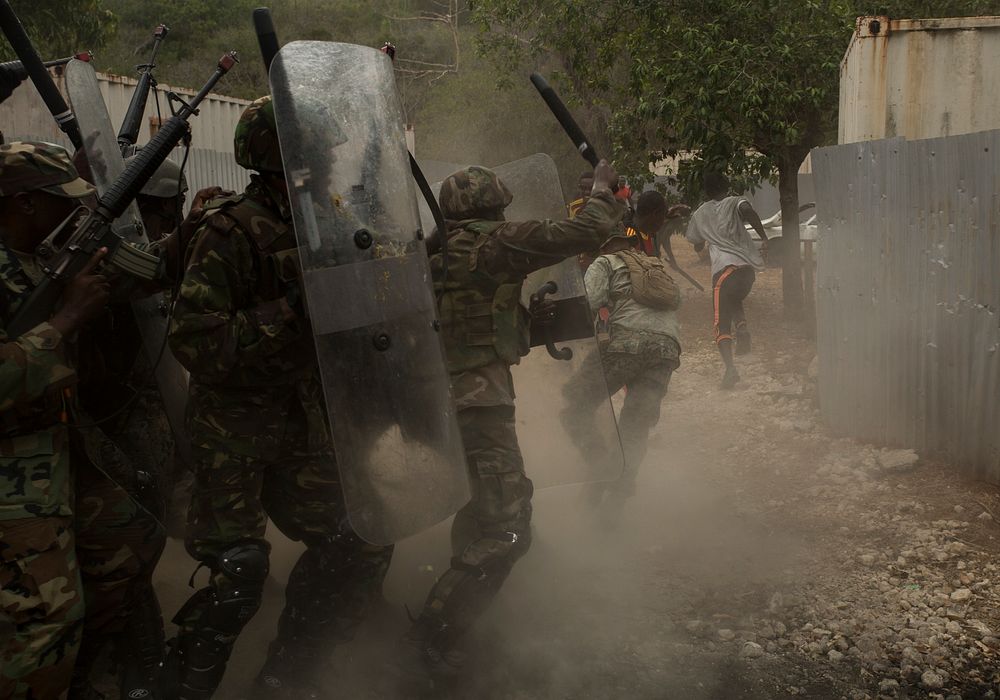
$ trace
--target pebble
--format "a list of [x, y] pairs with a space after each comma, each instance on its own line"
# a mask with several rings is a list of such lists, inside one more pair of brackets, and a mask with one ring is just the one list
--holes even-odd
[[950, 597], [952, 601], [957, 602], [963, 602], [969, 600], [972, 596], [972, 592], [967, 588], [962, 588], [953, 592]]
[[899, 682], [893, 679], [885, 678], [879, 682], [879, 692], [886, 694], [894, 694], [898, 693], [900, 686]]
[[844, 657], [843, 653], [836, 650], [830, 650], [827, 655], [830, 662], [835, 663], [842, 661]]
[[747, 641], [743, 646], [740, 652], [740, 658], [756, 659], [764, 655], [764, 650], [762, 646], [754, 642]]
[[735, 632], [729, 629], [720, 629], [718, 632], [718, 637], [723, 641], [732, 641], [736, 636]]
[[932, 670], [927, 670], [921, 676], [921, 683], [926, 687], [932, 689], [939, 689], [944, 687], [944, 680], [941, 675]]

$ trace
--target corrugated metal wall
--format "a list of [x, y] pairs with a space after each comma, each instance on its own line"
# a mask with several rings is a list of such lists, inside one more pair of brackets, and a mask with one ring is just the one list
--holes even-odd
[[[233, 158], [233, 134], [240, 115], [249, 101], [212, 93], [201, 104], [198, 115], [191, 119], [193, 146], [187, 167], [187, 176], [191, 192], [210, 185], [217, 185], [240, 192], [249, 180], [248, 173], [236, 164]], [[69, 147], [69, 141], [56, 126], [54, 121], [30, 82], [26, 80], [11, 97], [0, 105], [0, 127], [6, 140], [41, 140], [53, 142]], [[136, 83], [134, 79], [98, 73], [99, 83], [113, 123], [116, 127], [122, 123]], [[149, 141], [151, 120], [158, 116], [154, 96], [150, 94], [139, 135], [139, 144]], [[194, 95], [193, 91], [160, 84], [160, 109], [164, 121], [171, 116], [165, 95], [171, 89], [186, 98]], [[171, 157], [179, 163], [183, 157], [183, 148], [179, 147]], [[61, 71], [52, 70], [58, 86], [62, 87]]]
[[1000, 130], [920, 141], [889, 139], [818, 149], [813, 154], [822, 245], [817, 272], [817, 312], [820, 367], [819, 383], [822, 413], [834, 432], [883, 444], [911, 447], [945, 456], [993, 482], [1000, 482], [1000, 249], [1000, 185], [996, 165], [1000, 150]]

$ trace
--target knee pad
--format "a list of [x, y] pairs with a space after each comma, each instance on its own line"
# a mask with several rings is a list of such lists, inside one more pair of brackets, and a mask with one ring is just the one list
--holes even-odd
[[226, 634], [237, 634], [260, 607], [264, 584], [269, 572], [269, 547], [266, 542], [258, 540], [246, 540], [238, 543], [222, 551], [217, 557], [213, 589], [213, 603], [206, 617], [210, 627]]
[[222, 551], [214, 562], [212, 584], [196, 592], [173, 618], [182, 628], [167, 659], [168, 697], [183, 700], [203, 700], [211, 697], [222, 678], [227, 662], [239, 633], [260, 607], [264, 583], [269, 571], [269, 547], [265, 541], [245, 539]]

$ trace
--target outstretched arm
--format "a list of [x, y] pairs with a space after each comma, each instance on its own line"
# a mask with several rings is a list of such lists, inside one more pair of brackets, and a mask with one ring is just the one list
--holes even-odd
[[750, 224], [764, 242], [767, 242], [768, 238], [765, 232], [761, 219], [748, 200], [741, 200], [738, 210], [741, 217], [744, 222]]

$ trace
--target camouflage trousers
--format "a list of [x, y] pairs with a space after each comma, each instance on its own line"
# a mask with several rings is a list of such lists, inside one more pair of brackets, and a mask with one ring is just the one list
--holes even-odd
[[515, 429], [514, 393], [509, 368], [504, 364], [496, 363], [486, 367], [452, 376], [452, 385], [472, 489], [472, 499], [455, 516], [451, 533], [453, 558], [450, 567], [434, 585], [425, 604], [423, 616], [437, 622], [447, 638], [437, 642], [447, 648], [469, 628], [493, 600], [515, 563], [530, 548], [533, 484], [526, 475]]
[[[186, 545], [190, 554], [213, 570], [209, 587], [218, 594], [232, 588], [234, 584], [217, 565], [219, 554], [242, 542], [263, 542], [269, 517], [287, 538], [305, 543], [307, 547], [290, 574], [286, 590], [286, 603], [279, 625], [278, 639], [272, 649], [284, 648], [283, 657], [305, 663], [331, 644], [351, 638], [380, 589], [391, 560], [393, 547], [373, 545], [359, 539], [347, 520], [336, 461], [331, 451], [309, 452], [306, 427], [290, 421], [286, 434], [274, 437], [259, 457], [248, 457], [228, 448], [224, 437], [196, 433], [192, 453], [195, 480], [189, 512]], [[205, 628], [208, 609], [197, 592], [175, 619], [184, 635]]]
[[609, 394], [613, 395], [625, 387], [627, 391], [618, 421], [621, 441], [625, 456], [625, 471], [613, 487], [620, 495], [627, 496], [634, 494], [636, 476], [647, 450], [649, 432], [659, 421], [661, 405], [673, 372], [679, 364], [677, 348], [647, 347], [617, 347], [613, 344], [599, 353], [592, 353], [583, 360], [577, 374], [563, 390], [566, 406], [561, 416], [563, 425], [585, 457], [592, 460], [616, 459], [615, 455], [608, 456], [608, 446], [594, 443], [594, 438], [600, 434], [594, 424], [598, 407], [608, 401]]
[[77, 453], [76, 458], [74, 517], [70, 518], [32, 518], [0, 522], [0, 541], [5, 545], [0, 558], [0, 698], [32, 700], [66, 698], [82, 642], [119, 636], [125, 629], [138, 581], [148, 576], [163, 547], [164, 535], [159, 523], [140, 508], [128, 493]]

